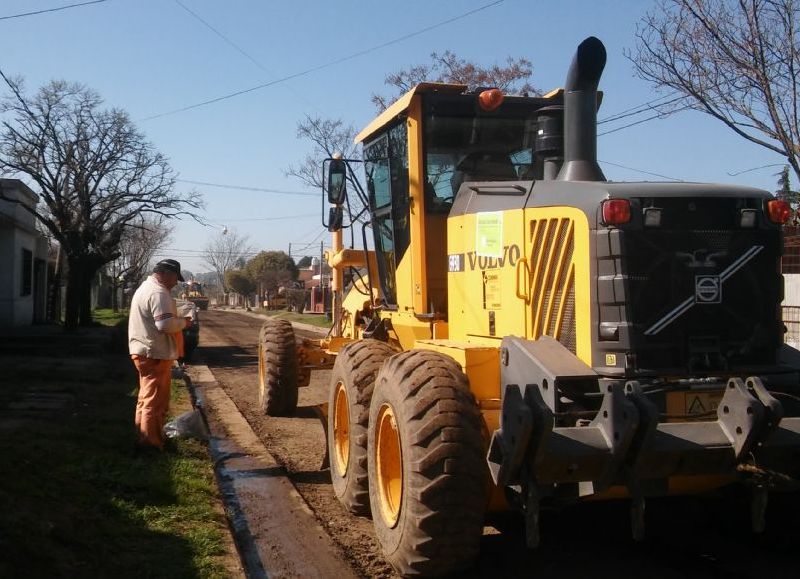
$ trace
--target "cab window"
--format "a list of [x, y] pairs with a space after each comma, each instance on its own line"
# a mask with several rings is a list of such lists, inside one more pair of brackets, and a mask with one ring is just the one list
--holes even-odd
[[407, 132], [405, 122], [402, 121], [392, 127], [384, 134], [365, 144], [364, 151], [365, 167], [373, 228], [374, 241], [379, 269], [380, 282], [385, 301], [390, 306], [397, 304], [396, 278], [396, 269], [408, 248], [410, 240], [409, 223], [408, 161], [407, 146]]

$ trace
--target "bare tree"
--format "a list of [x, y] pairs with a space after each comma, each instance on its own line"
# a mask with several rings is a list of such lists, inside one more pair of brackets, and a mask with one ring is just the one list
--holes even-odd
[[118, 305], [116, 299], [118, 287], [136, 287], [142, 282], [148, 271], [156, 252], [168, 242], [170, 235], [163, 218], [156, 216], [144, 216], [138, 222], [134, 223], [124, 231], [119, 244], [119, 256], [111, 262], [110, 269], [113, 282], [112, 307], [116, 310]]
[[326, 177], [323, 173], [323, 160], [332, 157], [337, 153], [348, 159], [354, 159], [359, 158], [358, 149], [354, 142], [357, 131], [350, 125], [345, 125], [341, 120], [313, 117], [306, 115], [305, 119], [297, 124], [297, 137], [309, 141], [311, 145], [311, 151], [299, 164], [290, 166], [285, 172], [286, 176], [295, 177], [310, 187], [318, 189], [322, 188]]
[[21, 81], [12, 81], [3, 76], [11, 91], [2, 102], [3, 121], [0, 136], [0, 171], [3, 175], [28, 177], [40, 197], [40, 204], [35, 208], [23, 207], [37, 217], [59, 243], [67, 260], [68, 271], [65, 325], [70, 328], [91, 323], [90, 298], [90, 283], [93, 276], [102, 266], [118, 257], [120, 242], [126, 229], [145, 215], [157, 215], [165, 218], [197, 215], [192, 211], [201, 207], [201, 201], [196, 193], [178, 194], [174, 192], [175, 178], [167, 159], [154, 148], [135, 127], [125, 112], [118, 109], [101, 109], [102, 101], [98, 94], [83, 85], [54, 80], [31, 95], [25, 93]]
[[659, 88], [674, 91], [685, 98], [685, 106], [705, 113], [719, 120], [741, 137], [786, 157], [796, 176], [800, 177], [800, 125], [798, 121], [798, 73], [800, 69], [800, 39], [798, 35], [799, 0], [661, 0], [657, 11], [648, 14], [638, 27], [636, 51], [628, 54], [640, 77], [653, 83]]
[[[354, 141], [357, 131], [350, 125], [346, 125], [340, 120], [306, 116], [304, 120], [299, 122], [297, 126], [297, 136], [310, 142], [311, 150], [301, 162], [288, 168], [285, 172], [286, 176], [295, 177], [305, 184], [322, 191], [327, 176], [323, 173], [324, 160], [339, 154], [345, 159], [358, 161], [361, 157], [360, 152]], [[362, 211], [363, 206], [357, 195], [348, 195], [350, 213], [353, 217]], [[363, 188], [358, 177], [360, 173], [357, 167], [352, 167], [353, 173], [348, 172], [347, 178], [351, 188]]]
[[207, 244], [203, 251], [204, 262], [216, 272], [219, 283], [226, 294], [230, 289], [227, 283], [226, 273], [233, 269], [241, 268], [247, 254], [252, 252], [247, 236], [241, 236], [234, 230], [225, 230], [221, 232]]
[[385, 84], [397, 89], [390, 95], [372, 94], [372, 101], [380, 113], [394, 101], [416, 85], [422, 82], [442, 82], [466, 85], [471, 88], [482, 87], [498, 88], [507, 93], [524, 94], [522, 93], [538, 94], [537, 90], [528, 82], [533, 72], [532, 64], [528, 59], [507, 57], [505, 67], [497, 64], [485, 67], [458, 57], [452, 51], [446, 51], [442, 54], [431, 53], [431, 63], [414, 65], [408, 68], [389, 75], [385, 79]]

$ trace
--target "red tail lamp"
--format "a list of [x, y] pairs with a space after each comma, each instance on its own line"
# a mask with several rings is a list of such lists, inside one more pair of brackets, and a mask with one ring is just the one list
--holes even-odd
[[629, 222], [631, 218], [631, 208], [629, 200], [625, 199], [607, 199], [601, 203], [602, 219], [604, 224], [609, 225], [620, 225]]
[[496, 88], [492, 89], [488, 89], [481, 92], [478, 97], [479, 104], [484, 111], [494, 111], [501, 105], [504, 99], [504, 93], [499, 89]]
[[787, 223], [791, 216], [792, 210], [790, 205], [786, 200], [773, 199], [766, 202], [768, 219], [774, 223], [782, 225]]

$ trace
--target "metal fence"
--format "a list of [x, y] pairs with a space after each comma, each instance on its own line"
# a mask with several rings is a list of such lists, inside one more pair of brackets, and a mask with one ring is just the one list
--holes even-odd
[[784, 342], [793, 346], [796, 347], [800, 346], [800, 306], [784, 306], [782, 308], [782, 317], [786, 332], [784, 335]]
[[800, 227], [794, 226], [786, 226], [784, 229], [784, 253], [781, 264], [782, 273], [787, 274], [793, 274], [800, 273]]

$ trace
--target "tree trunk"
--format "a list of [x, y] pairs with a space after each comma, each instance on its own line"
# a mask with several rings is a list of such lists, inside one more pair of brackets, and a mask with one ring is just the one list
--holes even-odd
[[96, 272], [96, 268], [92, 268], [90, 264], [85, 264], [83, 270], [83, 275], [80, 281], [80, 317], [79, 326], [86, 327], [92, 325], [91, 306], [91, 280]]
[[66, 330], [72, 330], [80, 326], [88, 326], [92, 324], [91, 309], [91, 279], [98, 269], [97, 260], [86, 256], [68, 256], [67, 292], [65, 315], [65, 326]]
[[68, 268], [66, 297], [65, 314], [65, 328], [72, 331], [78, 327], [80, 316], [80, 280], [82, 277], [83, 265], [81, 259], [68, 256], [67, 259]]

